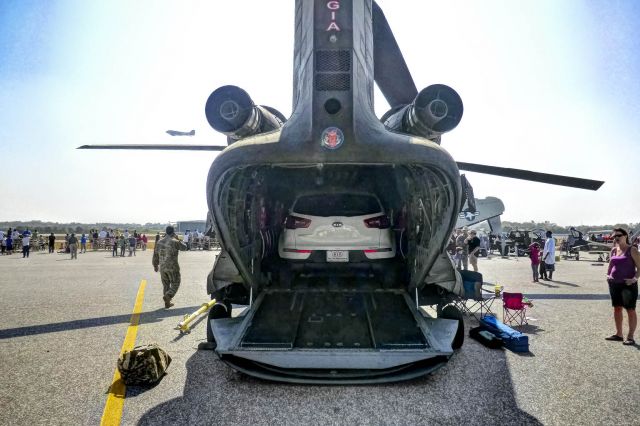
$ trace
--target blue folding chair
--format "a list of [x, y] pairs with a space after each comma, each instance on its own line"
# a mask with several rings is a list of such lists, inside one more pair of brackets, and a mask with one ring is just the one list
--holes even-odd
[[488, 314], [496, 316], [492, 310], [492, 306], [497, 297], [496, 296], [492, 284], [483, 282], [482, 274], [478, 272], [459, 270], [463, 280], [464, 294], [456, 299], [454, 303], [463, 314], [474, 317], [478, 321]]

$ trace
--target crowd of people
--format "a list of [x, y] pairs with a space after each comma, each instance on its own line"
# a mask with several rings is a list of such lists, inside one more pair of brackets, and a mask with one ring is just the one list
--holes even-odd
[[[87, 239], [90, 240], [93, 250], [103, 249], [116, 251], [119, 247], [120, 251], [120, 256], [124, 256], [127, 248], [130, 256], [135, 255], [136, 249], [146, 250], [148, 238], [145, 234], [141, 234], [136, 231], [130, 232], [127, 228], [123, 231], [116, 229], [103, 229], [99, 231], [95, 229], [90, 230], [88, 236], [82, 235], [81, 240], [81, 248], [83, 245], [86, 252], [86, 245]], [[158, 233], [156, 240], [160, 237]], [[82, 243], [82, 239], [84, 239], [85, 243]]]
[[[87, 249], [111, 251], [113, 256], [135, 256], [138, 250], [146, 251], [149, 239], [145, 233], [138, 233], [136, 229], [131, 232], [127, 229], [123, 230], [115, 229], [90, 229], [88, 233], [66, 233], [63, 241], [58, 239], [54, 233], [47, 235], [39, 234], [36, 229], [32, 232], [28, 229], [21, 230], [9, 228], [6, 232], [0, 229], [0, 246], [2, 255], [9, 255], [22, 251], [23, 257], [28, 258], [32, 247], [38, 250], [44, 250], [48, 248], [48, 253], [68, 253], [72, 259], [77, 259], [77, 253], [85, 253]], [[197, 230], [193, 231], [187, 230], [181, 238], [188, 250], [215, 248], [215, 242], [208, 236]], [[156, 232], [155, 239], [156, 243], [160, 238], [160, 234]], [[55, 249], [58, 243], [58, 250]]]
[[[78, 252], [82, 253], [86, 253], [87, 249], [87, 244], [91, 243], [92, 250], [104, 249], [112, 251], [113, 256], [124, 256], [127, 251], [129, 256], [135, 256], [137, 249], [146, 250], [148, 241], [146, 234], [140, 234], [136, 231], [130, 232], [127, 230], [122, 231], [110, 229], [111, 230], [104, 229], [100, 231], [91, 229], [88, 234], [83, 233], [78, 236], [74, 233], [67, 233], [64, 238], [64, 243], [61, 243], [61, 251], [71, 254], [71, 259], [77, 259]], [[49, 253], [54, 253], [55, 237], [53, 233], [49, 237]], [[158, 233], [156, 240], [160, 237]]]
[[[88, 233], [67, 233], [64, 237], [64, 242], [60, 242], [60, 251], [70, 254], [72, 259], [77, 259], [78, 252], [85, 253], [90, 242], [92, 250], [105, 249], [112, 249], [120, 248], [120, 255], [124, 256], [125, 249], [129, 249], [129, 255], [134, 256], [137, 249], [146, 250], [148, 241], [146, 234], [140, 234], [136, 231], [132, 232], [109, 229], [104, 229], [100, 231], [91, 229]], [[35, 229], [32, 233], [29, 229], [20, 230], [10, 228], [5, 232], [0, 229], [0, 246], [2, 255], [11, 255], [21, 250], [24, 257], [28, 259], [32, 246], [41, 251], [48, 247], [48, 253], [55, 253], [57, 239], [54, 232], [47, 236], [40, 234]], [[156, 241], [160, 238], [160, 234], [156, 234]]]
[[[489, 252], [490, 250], [490, 241], [484, 241], [477, 234], [476, 230], [469, 230], [466, 227], [455, 229], [452, 234], [449, 242], [448, 250], [457, 270], [468, 270], [470, 266], [474, 272], [478, 272], [478, 259], [480, 250], [484, 248]], [[553, 280], [553, 275], [555, 270], [556, 258], [556, 241], [551, 231], [546, 231], [544, 243], [532, 242], [526, 250], [531, 262], [532, 278], [532, 282], [540, 282], [540, 280]], [[614, 232], [610, 235], [602, 235], [602, 241], [614, 241], [614, 250], [617, 243]], [[640, 237], [638, 237], [632, 242], [628, 243], [637, 248], [640, 241]]]
[[9, 255], [21, 251], [23, 255], [23, 258], [28, 258], [32, 244], [32, 238], [38, 239], [40, 237], [35, 230], [34, 233], [27, 229], [20, 231], [16, 229], [9, 228], [6, 233], [0, 229], [0, 247], [1, 255]]
[[[600, 235], [598, 239], [605, 242], [609, 241], [613, 243], [606, 275], [614, 317], [615, 333], [605, 338], [608, 341], [621, 342], [625, 345], [635, 345], [634, 335], [637, 328], [637, 318], [636, 307], [638, 296], [638, 281], [640, 277], [640, 254], [638, 248], [640, 244], [640, 236], [631, 241], [628, 231], [616, 227], [610, 235]], [[530, 244], [527, 250], [530, 259], [532, 275], [532, 282], [536, 283], [542, 280], [553, 280], [556, 263], [556, 241], [551, 231], [546, 231], [544, 245], [535, 241]], [[451, 237], [448, 250], [457, 269], [462, 270], [467, 270], [469, 263], [477, 273], [477, 254], [481, 244], [476, 232], [465, 228], [455, 229]], [[628, 324], [627, 334], [623, 332], [623, 313], [627, 312]]]
[[[452, 234], [449, 243], [448, 250], [451, 255], [455, 265], [458, 270], [467, 270], [470, 263], [474, 272], [478, 272], [478, 259], [483, 243], [477, 234], [477, 231], [473, 230], [469, 231], [467, 227], [455, 229]], [[486, 249], [487, 242], [485, 240], [484, 244]]]

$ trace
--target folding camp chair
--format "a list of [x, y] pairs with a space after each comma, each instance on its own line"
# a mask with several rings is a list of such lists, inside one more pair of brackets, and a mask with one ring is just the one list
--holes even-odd
[[483, 317], [488, 314], [496, 316], [492, 311], [492, 305], [496, 297], [491, 284], [483, 282], [482, 274], [471, 271], [459, 271], [463, 279], [464, 295], [456, 299], [454, 303], [462, 313], [473, 317], [479, 321]]
[[526, 310], [527, 304], [523, 303], [523, 293], [515, 293], [503, 292], [502, 296], [503, 302], [503, 323], [507, 324], [522, 325], [528, 324], [526, 316]]

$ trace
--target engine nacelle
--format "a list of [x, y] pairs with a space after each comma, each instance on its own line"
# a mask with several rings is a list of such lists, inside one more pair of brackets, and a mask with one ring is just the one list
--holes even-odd
[[228, 136], [229, 144], [246, 137], [278, 129], [282, 126], [285, 120], [281, 113], [274, 109], [269, 107], [255, 105], [246, 91], [236, 86], [229, 85], [218, 88], [210, 95], [206, 103], [205, 110], [206, 118], [213, 129]]
[[457, 92], [448, 86], [440, 84], [435, 84], [423, 89], [416, 97], [412, 103], [390, 111], [382, 119], [383, 124], [390, 130], [406, 133], [430, 139], [439, 142], [440, 135], [455, 128], [461, 120], [463, 113], [463, 103]]

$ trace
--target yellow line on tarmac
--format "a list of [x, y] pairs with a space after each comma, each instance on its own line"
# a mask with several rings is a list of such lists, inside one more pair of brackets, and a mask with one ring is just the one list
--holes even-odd
[[[109, 395], [106, 402], [101, 422], [101, 426], [120, 425], [126, 392], [126, 386], [122, 380], [118, 370], [116, 367], [113, 378], [112, 383], [109, 389]], [[143, 279], [140, 283], [133, 311], [122, 348], [120, 354], [121, 354], [134, 348], [140, 315], [144, 298], [144, 292], [147, 282]]]

